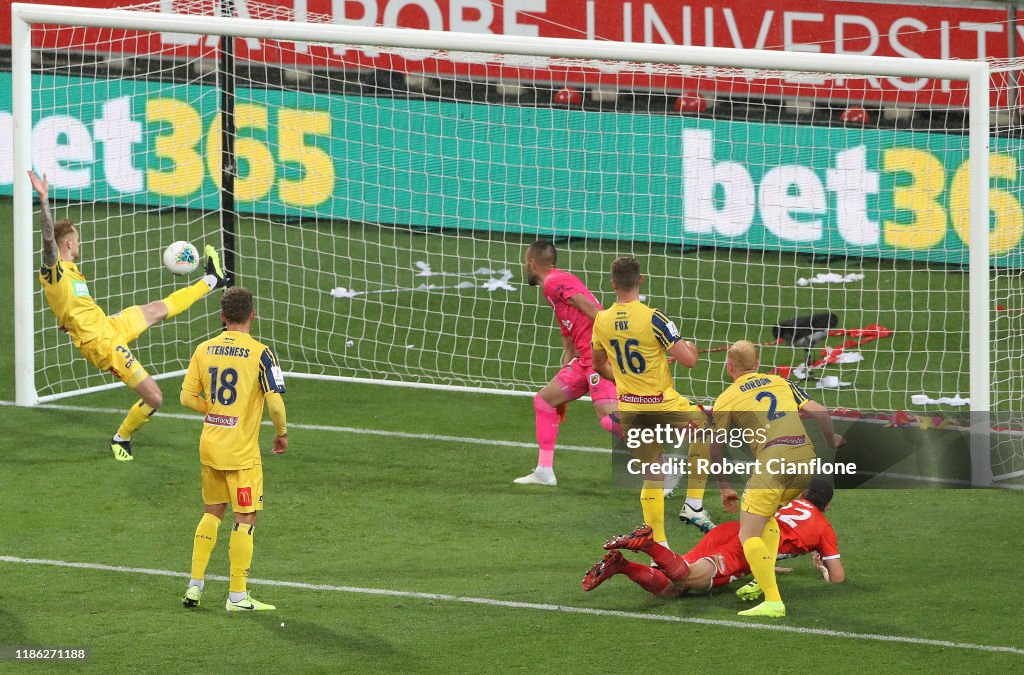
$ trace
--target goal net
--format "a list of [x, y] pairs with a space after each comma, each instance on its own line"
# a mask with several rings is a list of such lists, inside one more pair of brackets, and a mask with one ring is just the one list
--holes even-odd
[[[556, 241], [559, 267], [578, 275], [605, 305], [613, 301], [607, 273], [615, 256], [634, 255], [642, 262], [645, 301], [667, 313], [704, 352], [697, 368], [677, 375], [681, 392], [710, 401], [724, 388], [724, 347], [740, 338], [762, 343], [761, 365], [807, 386], [818, 401], [865, 416], [967, 410], [960, 400], [971, 398], [982, 410], [1012, 412], [1022, 397], [1022, 214], [1019, 185], [1021, 148], [1014, 89], [1018, 63], [997, 64], [991, 79], [977, 77], [977, 64], [849, 57], [845, 60], [726, 50], [479, 36], [343, 26], [311, 13], [298, 25], [290, 9], [247, 2], [247, 17], [220, 19], [218, 2], [175, 2], [176, 17], [158, 13], [163, 2], [133, 7], [130, 22], [117, 12], [69, 12], [58, 26], [37, 13], [31, 20], [31, 164], [50, 178], [56, 215], [76, 220], [83, 235], [82, 270], [107, 313], [161, 298], [183, 282], [162, 269], [160, 251], [173, 240], [220, 244], [225, 228], [234, 233], [236, 280], [256, 293], [259, 337], [274, 346], [289, 372], [304, 376], [523, 393], [547, 383], [560, 363], [561, 342], [551, 309], [523, 276], [524, 248], [540, 236]], [[22, 402], [50, 400], [112, 384], [81, 359], [57, 328], [39, 290], [22, 282], [30, 305], [31, 354], [20, 353]], [[135, 352], [152, 374], [179, 374], [196, 343], [220, 328], [211, 298], [141, 336]], [[234, 124], [234, 215], [222, 209], [222, 123]], [[993, 472], [1006, 477], [1024, 466], [1013, 443], [994, 453]], [[17, 225], [31, 240], [33, 266], [38, 265], [39, 243], [30, 217], [21, 212]], [[972, 222], [992, 249], [971, 266]], [[233, 65], [223, 60], [221, 34], [232, 33]], [[990, 181], [971, 177], [984, 168], [983, 145], [990, 145]], [[974, 72], [979, 89], [972, 118], [968, 77]], [[878, 80], [897, 82], [880, 98]]]

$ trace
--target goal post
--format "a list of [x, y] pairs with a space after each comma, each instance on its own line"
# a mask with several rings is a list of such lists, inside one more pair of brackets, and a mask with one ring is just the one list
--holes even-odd
[[[960, 373], [968, 386], [972, 410], [986, 413], [992, 410], [991, 387], [992, 361], [989, 239], [990, 235], [989, 114], [992, 85], [989, 63], [814, 53], [727, 49], [723, 48], [611, 42], [428, 31], [329, 23], [299, 23], [258, 18], [183, 15], [131, 10], [108, 10], [15, 3], [12, 7], [12, 66], [14, 142], [15, 284], [15, 310], [17, 403], [27, 405], [103, 386], [83, 377], [81, 387], [69, 386], [51, 387], [41, 396], [37, 381], [37, 341], [40, 330], [39, 294], [35, 277], [37, 239], [30, 184], [23, 178], [32, 165], [33, 83], [32, 26], [83, 27], [117, 31], [170, 33], [187, 36], [221, 36], [237, 38], [270, 40], [295, 45], [330, 45], [342, 51], [353, 46], [364, 46], [378, 51], [433, 56], [477, 63], [493, 61], [508, 65], [523, 64], [525, 70], [536, 69], [535, 59], [545, 59], [583, 71], [611, 64], [609, 70], [642, 69], [644, 65], [689, 70], [714, 69], [738, 81], [745, 78], [776, 77], [780, 74], [822, 74], [833, 78], [850, 77], [926, 78], [933, 81], [952, 81], [963, 87], [967, 94], [966, 153], [969, 158], [967, 200], [969, 243], [967, 250], [968, 275], [967, 294], [967, 357], [959, 359], [970, 373]], [[352, 381], [376, 381], [453, 389], [489, 390], [520, 394], [534, 388], [556, 363], [551, 358], [553, 348], [526, 352], [516, 351], [517, 337], [504, 335], [501, 322], [514, 322], [523, 316], [524, 307], [536, 308], [536, 298], [503, 302], [493, 316], [465, 318], [473, 323], [468, 338], [480, 341], [492, 340], [496, 355], [461, 354], [451, 346], [451, 332], [465, 326], [449, 316], [450, 308], [461, 311], [461, 302], [441, 306], [432, 300], [437, 294], [426, 292], [419, 297], [428, 308], [421, 314], [415, 300], [403, 308], [403, 319], [388, 318], [384, 302], [367, 309], [366, 321], [374, 313], [382, 315], [379, 329], [363, 328], [363, 336], [374, 343], [373, 349], [367, 348], [366, 367], [338, 367], [331, 359], [350, 342], [355, 342], [354, 351], [362, 348], [358, 341], [334, 334], [339, 323], [336, 319], [304, 325], [310, 341], [331, 340], [331, 346], [322, 348], [315, 344], [294, 344], [293, 356], [286, 362], [296, 375]], [[377, 249], [392, 246], [391, 256], [404, 262], [428, 265], [410, 276], [422, 285], [403, 289], [443, 292], [445, 288], [479, 288], [482, 280], [493, 282], [494, 288], [502, 288], [503, 278], [483, 279], [457, 276], [470, 270], [429, 270], [429, 261], [416, 260], [392, 242], [356, 242], [358, 232], [396, 221], [374, 220], [383, 209], [366, 208], [365, 204], [337, 217], [337, 221], [357, 234], [344, 241], [328, 232], [308, 232], [289, 224], [288, 218], [319, 217], [313, 209], [276, 207], [275, 222], [268, 215], [265, 223], [245, 234], [240, 233], [240, 247], [252, 254], [259, 244], [260, 233], [277, 221], [283, 224], [280, 245], [287, 250], [287, 278], [281, 288], [289, 296], [273, 309], [269, 337], [290, 340], [286, 332], [290, 321], [303, 321], [311, 296], [296, 292], [297, 300], [290, 297], [296, 283], [310, 283], [305, 268], [317, 264], [309, 251], [318, 247], [333, 247], [327, 254], [335, 269], [358, 256], [372, 257]], [[482, 227], [468, 221], [473, 214], [505, 209], [501, 213], [522, 214], [512, 203], [512, 197], [499, 197], [500, 203], [458, 207], [471, 215], [445, 213], [445, 219], [433, 218], [422, 197], [436, 187], [430, 180], [444, 180], [426, 170], [416, 184], [421, 193], [406, 195], [412, 217], [403, 225], [437, 239], [418, 245], [443, 260], [461, 261], [466, 251], [475, 252], [477, 244], [468, 239]], [[583, 229], [587, 247], [585, 251], [573, 252], [592, 275], [607, 268], [608, 255], [598, 253], [602, 241], [688, 243], [671, 237], [659, 239], [626, 227], [619, 231], [609, 231], [607, 223], [618, 218], [628, 222], [630, 215], [615, 204], [607, 214], [599, 214], [598, 225]], [[379, 110], [370, 111], [371, 103], [358, 109], [347, 122], [374, 135], [387, 130], [384, 125], [396, 121], [404, 124], [421, 119], [385, 106], [389, 99], [378, 106]], [[424, 332], [426, 340], [434, 341], [432, 353], [413, 356], [401, 353], [404, 346], [399, 343], [403, 320], [423, 323], [436, 320], [443, 327]], [[535, 136], [538, 131], [555, 138], [564, 118], [531, 113], [518, 116], [513, 128], [523, 138]], [[250, 105], [244, 122], [252, 132], [256, 145], [270, 143], [275, 121], [262, 118], [266, 113]], [[298, 137], [280, 145], [281, 152], [286, 151], [297, 157], [305, 178], [313, 161], [317, 148], [303, 140], [301, 129]], [[500, 265], [515, 268], [515, 284], [520, 285], [521, 245], [494, 244], [494, 248], [507, 256]], [[385, 280], [398, 276], [393, 262], [387, 262], [372, 280], [379, 284], [381, 294], [404, 290], [386, 288]], [[467, 116], [458, 111], [450, 118], [425, 121], [422, 138], [427, 139], [438, 130], [433, 124], [442, 122], [457, 127]], [[196, 197], [156, 206], [197, 210], [210, 209], [210, 203]], [[381, 175], [382, 165], [361, 168], [364, 184], [360, 186], [368, 196], [374, 194], [373, 177]], [[289, 123], [313, 128], [332, 113], [326, 109], [311, 117], [289, 117]], [[481, 134], [494, 136], [494, 121], [490, 118], [483, 121], [472, 119], [465, 123], [470, 131], [490, 125]], [[532, 223], [527, 226], [508, 229], [516, 237], [523, 237], [531, 232], [548, 232], [545, 226]], [[509, 140], [505, 149], [492, 147], [484, 154], [496, 157], [489, 169], [496, 169], [502, 155], [519, 141]], [[488, 358], [511, 362], [496, 376], [480, 363]], [[429, 375], [432, 367], [440, 369], [454, 363], [463, 369], [451, 377]], [[188, 225], [188, 233], [211, 234], [207, 225], [196, 216]], [[629, 178], [629, 163], [623, 162], [619, 173], [608, 177], [609, 190], [617, 189], [614, 178]], [[148, 288], [140, 281], [137, 287], [122, 289], [121, 298], [130, 299]], [[503, 175], [501, 188], [507, 196], [513, 194], [516, 178]], [[445, 273], [453, 279], [463, 278], [461, 285], [445, 286], [433, 283]], [[362, 289], [338, 288], [336, 298], [344, 299], [358, 296]], [[990, 428], [989, 421], [975, 416], [972, 421], [979, 436]], [[164, 371], [177, 372], [183, 366], [180, 357], [161, 364]], [[727, 242], [721, 246], [722, 255], [711, 263], [724, 265], [733, 246]], [[530, 329], [553, 331], [547, 318], [533, 320]], [[194, 337], [183, 329], [173, 336], [182, 346]], [[601, 122], [577, 121], [574, 130], [598, 128]], [[110, 234], [104, 250], [116, 250], [116, 235]], [[474, 87], [495, 84], [485, 77], [469, 83]], [[473, 259], [465, 262], [486, 269], [488, 259]], [[849, 309], [856, 309], [857, 298], [837, 295], [840, 300], [850, 302]], [[473, 99], [471, 105], [503, 105], [498, 102]], [[427, 166], [432, 158], [427, 151], [416, 158]], [[453, 219], [458, 220], [458, 231], [453, 234], [447, 228]], [[537, 118], [537, 128], [527, 128], [527, 120]], [[698, 397], [710, 394], [710, 379]], [[362, 157], [371, 157], [373, 147], [363, 150]], [[123, 214], [115, 214], [111, 219], [132, 220]], [[625, 133], [616, 128], [611, 133], [625, 139]], [[728, 320], [715, 318], [716, 325], [726, 326]], [[659, 195], [653, 193], [634, 197], [653, 199]], [[885, 380], [883, 373], [872, 377], [872, 382]], [[478, 161], [479, 157], [467, 155], [466, 163]], [[568, 228], [566, 236], [580, 236], [578, 232]], [[371, 214], [360, 221], [351, 214]], [[757, 264], [757, 256], [750, 255], [750, 265]], [[591, 281], [592, 286], [603, 281], [595, 276]], [[533, 151], [552, 151], [539, 145]], [[628, 120], [621, 125], [623, 129], [634, 123]], [[599, 151], [605, 153], [613, 151], [610, 146]], [[758, 331], [765, 330], [762, 323], [755, 326]], [[445, 198], [455, 198], [459, 195], [443, 194]], [[148, 279], [154, 278], [155, 270], [150, 270]], [[407, 155], [396, 153], [396, 157], [408, 159]], [[103, 44], [92, 47], [102, 52]], [[380, 120], [380, 126], [371, 126], [375, 120]], [[769, 148], [764, 155], [771, 156], [773, 151]], [[301, 182], [293, 176], [292, 185]], [[235, 105], [247, 103], [239, 98]], [[316, 271], [323, 273], [331, 271], [325, 268]], [[460, 147], [454, 138], [452, 147]], [[528, 168], [526, 158], [520, 164]], [[724, 332], [718, 340], [727, 340]], [[913, 372], [908, 365], [903, 372]], [[159, 224], [167, 228], [180, 226]], [[907, 399], [904, 409], [911, 408]], [[148, 212], [146, 218], [157, 218]], [[779, 303], [781, 312], [786, 303]], [[203, 76], [197, 75], [197, 85]]]

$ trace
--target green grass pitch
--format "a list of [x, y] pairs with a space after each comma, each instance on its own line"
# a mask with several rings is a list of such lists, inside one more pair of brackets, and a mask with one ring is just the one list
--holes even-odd
[[[291, 448], [286, 456], [265, 458], [267, 506], [259, 521], [252, 578], [330, 586], [322, 589], [252, 584], [255, 596], [278, 605], [279, 611], [263, 616], [229, 616], [222, 608], [227, 582], [210, 580], [204, 607], [191, 613], [179, 606], [185, 579], [149, 573], [58, 567], [11, 560], [39, 559], [188, 573], [193, 531], [201, 512], [197, 455], [198, 421], [176, 404], [178, 379], [162, 382], [168, 403], [136, 439], [137, 461], [123, 466], [113, 461], [105, 444], [132, 398], [119, 389], [63, 401], [80, 409], [1, 409], [4, 421], [0, 444], [0, 557], [0, 646], [89, 647], [90, 659], [74, 669], [89, 672], [359, 671], [592, 672], [682, 669], [691, 672], [825, 669], [836, 672], [1013, 671], [1024, 665], [1019, 596], [1013, 589], [1020, 572], [1019, 518], [1022, 496], [1015, 490], [864, 490], [839, 492], [831, 513], [849, 580], [834, 589], [821, 582], [807, 560], [795, 560], [796, 572], [780, 579], [790, 615], [776, 625], [807, 631], [780, 632], [715, 623], [735, 621], [739, 603], [730, 593], [659, 601], [620, 577], [589, 594], [578, 588], [583, 572], [600, 557], [602, 541], [641, 519], [635, 492], [611, 487], [610, 460], [606, 454], [564, 449], [555, 453], [560, 485], [552, 490], [510, 484], [534, 463], [532, 407], [528, 398], [454, 393], [290, 379], [288, 396]], [[576, 403], [561, 433], [559, 445], [602, 448], [606, 442], [588, 404]], [[680, 497], [667, 504], [669, 538], [677, 550], [692, 546], [698, 534], [674, 520]], [[0, 400], [13, 400], [13, 349], [0, 351]], [[227, 574], [226, 525], [209, 573]], [[0, 237], [0, 266], [10, 269], [10, 227]], [[440, 595], [436, 598], [359, 593], [341, 587]], [[518, 255], [519, 246], [473, 240], [473, 245]], [[10, 288], [0, 295], [0, 316], [12, 317]], [[0, 324], [0, 342], [13, 345], [11, 321]], [[713, 516], [724, 518], [715, 493], [708, 491]], [[447, 596], [499, 601], [495, 604], [461, 601]], [[583, 614], [538, 605], [596, 610]], [[655, 617], [694, 619], [710, 623], [673, 622]], [[187, 356], [185, 342], [165, 341]], [[0, 671], [27, 670], [0, 661]], [[966, 283], [964, 277], [948, 275], [948, 284]], [[949, 300], [929, 295], [926, 301], [941, 305]], [[554, 327], [543, 343], [555, 344]]]

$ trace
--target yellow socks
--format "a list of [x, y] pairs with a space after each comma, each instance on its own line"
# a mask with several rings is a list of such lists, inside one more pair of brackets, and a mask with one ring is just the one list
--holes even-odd
[[218, 530], [221, 520], [209, 513], [204, 514], [195, 532], [192, 558], [191, 577], [195, 580], [203, 580], [208, 563], [216, 544]]
[[178, 290], [172, 293], [163, 300], [168, 312], [167, 319], [171, 318], [176, 316], [187, 310], [190, 306], [207, 295], [210, 291], [210, 287], [205, 280], [201, 280], [189, 286]]
[[764, 593], [765, 602], [781, 602], [781, 597], [778, 590], [774, 569], [775, 557], [767, 548], [766, 543], [762, 537], [752, 537], [743, 542], [744, 554], [754, 577]]
[[253, 537], [254, 526], [236, 522], [231, 532], [229, 544], [229, 564], [230, 568], [229, 593], [246, 593], [246, 582], [253, 555], [254, 546]]
[[700, 443], [691, 443], [688, 452], [688, 458], [689, 466], [695, 468], [688, 473], [687, 482], [687, 491], [686, 495], [687, 499], [703, 500], [708, 476], [706, 472], [698, 472], [695, 470], [698, 459], [710, 460], [710, 443], [702, 442]]
[[765, 526], [761, 537], [764, 542], [765, 546], [772, 558], [773, 567], [777, 560], [778, 550], [780, 542], [780, 529], [778, 523], [773, 516]]
[[645, 523], [651, 526], [653, 539], [657, 542], [662, 543], [667, 541], [664, 520], [664, 481], [644, 480], [640, 496], [641, 504]]
[[135, 432], [147, 423], [155, 410], [147, 405], [140, 399], [137, 403], [132, 406], [117, 431], [118, 438], [125, 440], [130, 440]]

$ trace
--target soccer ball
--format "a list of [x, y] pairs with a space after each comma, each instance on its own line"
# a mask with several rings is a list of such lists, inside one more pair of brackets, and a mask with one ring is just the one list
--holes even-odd
[[177, 241], [168, 246], [165, 250], [163, 256], [163, 261], [168, 270], [173, 274], [178, 275], [187, 275], [193, 273], [197, 268], [199, 264], [199, 253], [195, 246], [186, 241]]

